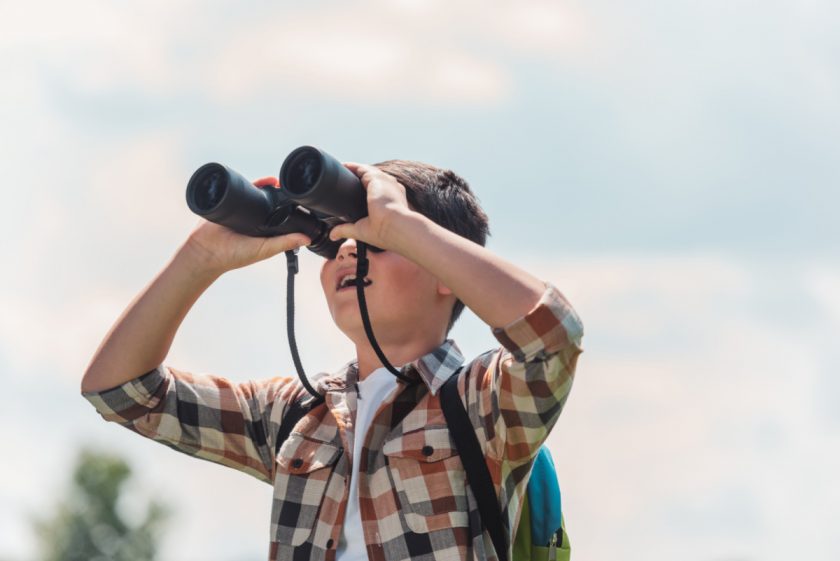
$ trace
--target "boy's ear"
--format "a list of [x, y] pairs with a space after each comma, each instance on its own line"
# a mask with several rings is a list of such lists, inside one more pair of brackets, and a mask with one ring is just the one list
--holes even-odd
[[440, 295], [452, 295], [453, 293], [451, 289], [450, 289], [440, 281], [437, 281], [437, 293]]

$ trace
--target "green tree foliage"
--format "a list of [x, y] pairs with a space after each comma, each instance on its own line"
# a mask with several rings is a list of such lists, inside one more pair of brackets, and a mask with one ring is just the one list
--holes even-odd
[[130, 525], [120, 513], [117, 505], [123, 485], [131, 475], [130, 467], [124, 460], [116, 456], [90, 450], [82, 450], [79, 455], [70, 485], [65, 498], [60, 501], [51, 518], [32, 520], [42, 548], [41, 561], [152, 561], [156, 555], [158, 541], [165, 521], [170, 515], [169, 508], [156, 500], [149, 504], [142, 523]]

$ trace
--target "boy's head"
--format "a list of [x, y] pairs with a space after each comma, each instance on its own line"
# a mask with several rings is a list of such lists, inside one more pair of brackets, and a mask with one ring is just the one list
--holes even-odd
[[[421, 333], [434, 337], [447, 334], [463, 310], [464, 304], [438, 279], [415, 263], [394, 252], [368, 253], [370, 268], [365, 291], [369, 313], [381, 330], [376, 335], [381, 344], [388, 340], [397, 344], [413, 339]], [[488, 234], [488, 221], [476, 198], [465, 181], [453, 172], [419, 162], [392, 160], [374, 165], [384, 172], [392, 176], [405, 187], [407, 202], [411, 208], [441, 226], [480, 245], [484, 245]], [[321, 269], [321, 282], [330, 312], [337, 326], [355, 342], [366, 341], [360, 318], [355, 289], [344, 282], [347, 277], [355, 275], [356, 241], [349, 238], [342, 243], [335, 258], [326, 260]]]
[[[438, 168], [425, 163], [405, 160], [390, 160], [373, 165], [396, 178], [405, 187], [408, 203], [415, 210], [441, 226], [484, 247], [489, 231], [488, 218], [466, 181], [451, 170]], [[456, 299], [447, 328], [447, 334], [464, 309], [464, 303]]]

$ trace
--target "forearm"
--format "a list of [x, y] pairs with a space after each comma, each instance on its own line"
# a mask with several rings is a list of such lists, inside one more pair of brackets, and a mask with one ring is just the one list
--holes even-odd
[[545, 289], [544, 282], [496, 255], [487, 249], [440, 226], [419, 213], [406, 210], [399, 219], [394, 221], [387, 234], [395, 251], [421, 266], [439, 279], [468, 307], [490, 327], [502, 327], [527, 314], [536, 305]]
[[82, 392], [98, 392], [118, 386], [147, 372], [162, 363], [168, 353], [176, 332], [187, 313], [202, 293], [218, 278], [219, 274], [198, 265], [198, 258], [184, 245], [159, 274], [136, 296], [109, 331], [94, 355], [84, 375], [81, 385]]

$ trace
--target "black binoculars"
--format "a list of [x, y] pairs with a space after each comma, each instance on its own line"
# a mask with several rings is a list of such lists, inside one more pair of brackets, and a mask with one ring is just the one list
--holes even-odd
[[332, 241], [329, 236], [332, 227], [340, 223], [355, 222], [367, 215], [366, 192], [358, 177], [329, 154], [311, 146], [302, 146], [292, 151], [283, 162], [279, 173], [280, 187], [257, 187], [239, 173], [219, 163], [208, 163], [197, 169], [188, 182], [186, 196], [189, 207], [195, 214], [245, 235], [265, 237], [294, 233], [304, 233], [312, 242], [307, 248], [326, 259], [334, 259], [343, 240]]

